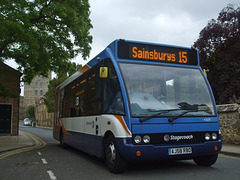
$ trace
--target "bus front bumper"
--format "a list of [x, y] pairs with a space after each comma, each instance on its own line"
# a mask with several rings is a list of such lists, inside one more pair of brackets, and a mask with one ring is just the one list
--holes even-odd
[[[130, 143], [126, 143], [130, 141], [128, 140], [120, 138], [117, 139], [119, 151], [122, 157], [126, 160], [132, 161], [137, 160], [154, 160], [175, 159], [181, 160], [188, 159], [193, 159], [197, 157], [202, 157], [211, 155], [219, 153], [222, 147], [222, 140], [205, 142], [204, 143], [192, 144], [188, 144], [166, 145], [134, 145]], [[171, 151], [172, 149], [177, 150], [186, 149], [190, 149], [191, 151], [187, 153], [182, 152], [180, 153], [172, 154], [171, 156]]]

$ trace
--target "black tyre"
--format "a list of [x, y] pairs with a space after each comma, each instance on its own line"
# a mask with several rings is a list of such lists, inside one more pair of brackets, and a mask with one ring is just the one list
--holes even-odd
[[105, 158], [106, 164], [109, 170], [113, 173], [118, 173], [123, 172], [126, 168], [127, 164], [125, 160], [120, 156], [119, 152], [115, 138], [112, 135], [108, 137], [105, 142], [104, 147]]
[[64, 141], [63, 132], [61, 130], [60, 135], [60, 145], [62, 148], [66, 148], [66, 145]]
[[217, 160], [218, 156], [218, 154], [213, 154], [215, 155], [211, 155], [202, 157], [195, 158], [194, 161], [197, 165], [202, 166], [210, 166], [214, 164]]

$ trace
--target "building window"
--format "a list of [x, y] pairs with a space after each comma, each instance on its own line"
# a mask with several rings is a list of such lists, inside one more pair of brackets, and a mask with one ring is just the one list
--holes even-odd
[[41, 97], [43, 94], [43, 90], [41, 90], [40, 93]]
[[38, 93], [37, 89], [36, 91], [35, 89], [35, 95], [39, 94]]

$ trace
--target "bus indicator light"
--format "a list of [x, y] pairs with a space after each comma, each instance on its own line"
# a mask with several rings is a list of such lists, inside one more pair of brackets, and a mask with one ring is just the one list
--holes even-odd
[[141, 151], [137, 151], [136, 154], [136, 156], [140, 157], [141, 155]]

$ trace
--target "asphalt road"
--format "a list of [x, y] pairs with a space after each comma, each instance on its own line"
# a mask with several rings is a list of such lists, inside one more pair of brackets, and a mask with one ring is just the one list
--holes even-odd
[[217, 180], [226, 179], [230, 180], [233, 179], [239, 179], [240, 175], [239, 166], [240, 168], [240, 158], [228, 156], [220, 155], [217, 162], [211, 167], [198, 167], [192, 160], [182, 161], [172, 161], [154, 162], [138, 164], [130, 164], [127, 170], [120, 174], [113, 174], [109, 172], [105, 165], [104, 161], [72, 148], [64, 149], [60, 147], [59, 142], [52, 138], [52, 130], [39, 128], [25, 127], [20, 126], [20, 129], [31, 133], [40, 138], [46, 142], [46, 146], [42, 148], [9, 156], [0, 160], [0, 179], [5, 180], [16, 180], [14, 179], [23, 180], [49, 180], [53, 179], [66, 180], [83, 180], [87, 179], [92, 180], [96, 179], [100, 180], [115, 179], [113, 180], [124, 179], [165, 179], [219, 179]]

